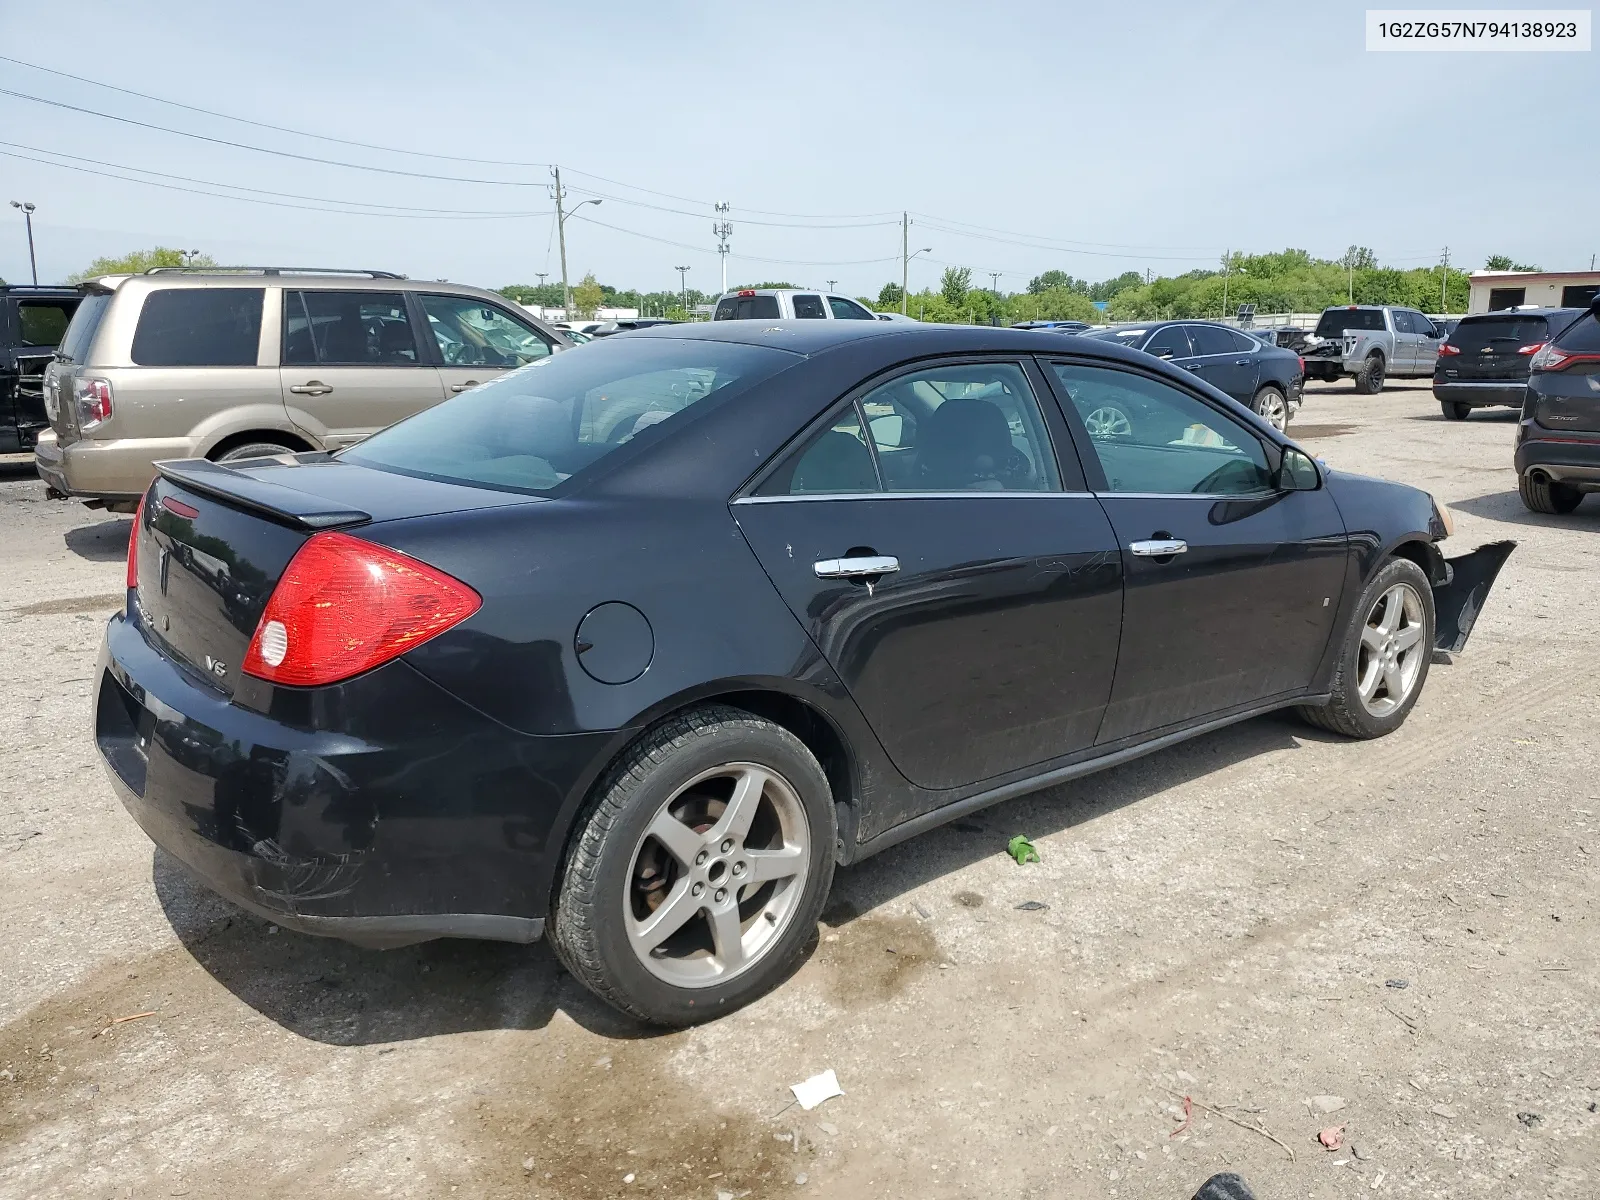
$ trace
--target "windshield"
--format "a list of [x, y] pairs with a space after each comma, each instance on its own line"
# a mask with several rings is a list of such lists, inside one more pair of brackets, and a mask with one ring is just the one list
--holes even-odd
[[1135, 327], [1115, 327], [1085, 332], [1082, 336], [1102, 340], [1112, 341], [1121, 345], [1133, 347], [1138, 345], [1150, 331], [1145, 325]]
[[1385, 329], [1382, 309], [1361, 309], [1339, 308], [1326, 310], [1322, 315], [1315, 330], [1315, 337], [1337, 340], [1345, 330], [1380, 331]]
[[431, 479], [540, 494], [556, 488], [636, 438], [660, 436], [653, 427], [672, 428], [694, 416], [684, 413], [714, 395], [724, 398], [775, 374], [797, 360], [786, 351], [719, 342], [654, 338], [613, 339], [536, 361], [379, 432], [341, 455], [352, 462]]
[[777, 297], [772, 295], [757, 295], [753, 296], [728, 296], [720, 300], [715, 308], [714, 320], [754, 319], [778, 319], [781, 315]]

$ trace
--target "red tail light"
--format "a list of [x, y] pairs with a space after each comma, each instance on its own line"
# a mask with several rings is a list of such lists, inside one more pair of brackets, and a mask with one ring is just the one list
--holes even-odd
[[1551, 372], [1560, 371], [1577, 362], [1600, 362], [1600, 354], [1564, 351], [1551, 342], [1533, 348], [1533, 357], [1530, 363], [1530, 370], [1534, 372]]
[[128, 544], [126, 567], [126, 588], [132, 590], [138, 587], [138, 540], [146, 496], [142, 495], [135, 513]]
[[1304, 376], [1305, 370], [1305, 364], [1303, 356], [1297, 356], [1298, 360], [1300, 373]]
[[401, 552], [330, 530], [313, 536], [297, 551], [274, 590], [248, 647], [242, 670], [272, 683], [295, 686], [323, 686], [365, 672], [406, 652], [466, 619], [481, 607], [480, 595], [462, 582]]
[[1521, 355], [1533, 355], [1545, 347], [1546, 342], [1540, 342], [1522, 346], [1518, 349], [1517, 353]]
[[1457, 356], [1461, 353], [1460, 348], [1447, 342], [1443, 342], [1439, 347], [1439, 357]]
[[79, 378], [74, 380], [73, 390], [80, 429], [85, 429], [109, 419], [112, 414], [112, 390], [109, 381], [97, 379]]

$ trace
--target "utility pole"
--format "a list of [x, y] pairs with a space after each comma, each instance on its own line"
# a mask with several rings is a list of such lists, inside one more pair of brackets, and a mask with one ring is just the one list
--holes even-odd
[[31, 225], [31, 216], [36, 210], [36, 205], [32, 202], [20, 202], [14, 200], [10, 202], [11, 206], [22, 211], [25, 218], [30, 259], [30, 266], [33, 284], [37, 286], [38, 280], [33, 236]]
[[902, 212], [902, 292], [901, 315], [907, 315], [908, 265], [909, 261], [908, 250], [908, 212]]
[[[686, 287], [686, 273], [690, 266], [678, 266], [674, 268], [680, 273], [680, 288], [682, 296], [682, 305], [687, 318], [688, 313], [688, 309]], [[724, 283], [724, 291], [727, 290]]]
[[1225, 252], [1223, 263], [1224, 267], [1224, 293], [1222, 311], [1222, 318], [1226, 319], [1228, 308], [1228, 297], [1229, 279], [1231, 267], [1231, 248]]
[[1347, 264], [1349, 272], [1348, 280], [1349, 280], [1348, 302], [1352, 305], [1354, 304], [1353, 295], [1353, 275], [1356, 257], [1354, 253], [1347, 253]]
[[1441, 306], [1440, 310], [1441, 316], [1448, 315], [1447, 297], [1449, 246], [1444, 246], [1442, 255]]
[[1001, 273], [992, 271], [990, 272], [992, 284], [991, 289], [992, 293], [998, 297], [998, 279]]
[[731, 209], [730, 203], [721, 202], [714, 205], [715, 211], [722, 219], [713, 223], [713, 231], [718, 240], [718, 251], [721, 262], [722, 292], [727, 292], [727, 255], [731, 252], [728, 244], [732, 231], [732, 225], [726, 218]]
[[576, 209], [588, 204], [600, 205], [602, 201], [598, 198], [581, 201], [570, 210], [564, 208], [565, 194], [562, 187], [559, 166], [553, 168], [555, 182], [554, 187], [559, 240], [563, 291], [563, 319], [570, 320], [572, 313], [572, 293], [569, 280], [564, 227], [565, 221]]

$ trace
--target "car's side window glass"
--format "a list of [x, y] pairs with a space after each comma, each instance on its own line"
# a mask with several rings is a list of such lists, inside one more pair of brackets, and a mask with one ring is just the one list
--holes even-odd
[[1272, 490], [1272, 478], [1263, 444], [1246, 427], [1177, 387], [1130, 371], [1059, 363], [1052, 366], [1086, 430], [1107, 480], [1109, 493], [1244, 495]]
[[1164, 358], [1189, 358], [1192, 353], [1189, 339], [1184, 327], [1180, 325], [1165, 326], [1156, 331], [1144, 347], [1145, 352]]
[[1425, 337], [1431, 337], [1436, 336], [1433, 324], [1429, 318], [1419, 313], [1411, 313], [1414, 332]]
[[1196, 324], [1188, 327], [1188, 332], [1195, 356], [1221, 355], [1234, 353], [1233, 343], [1229, 331], [1217, 326]]
[[1394, 310], [1393, 315], [1396, 331], [1402, 333], [1416, 333], [1411, 314], [1403, 310]]
[[1262, 343], [1241, 333], [1231, 330], [1223, 330], [1230, 342], [1235, 353], [1253, 353], [1261, 349]]
[[522, 366], [551, 354], [551, 346], [533, 330], [496, 307], [471, 298], [424, 294], [421, 301], [430, 330], [437, 344], [444, 364], [448, 366], [483, 366], [509, 368]]
[[130, 359], [140, 366], [178, 367], [195, 366], [254, 366], [257, 362], [265, 291], [261, 288], [171, 288], [152, 291], [144, 300], [131, 346]]
[[876, 318], [861, 306], [849, 300], [840, 297], [830, 296], [828, 302], [834, 318], [844, 320], [875, 320]]
[[282, 363], [290, 365], [414, 366], [419, 362], [416, 343], [403, 295], [396, 293], [323, 290], [285, 291]]
[[1059, 491], [1059, 476], [1039, 405], [1023, 369], [1015, 363], [970, 363], [926, 368], [894, 379], [869, 392], [861, 401], [880, 464], [885, 489], [892, 492], [1013, 491]]
[[868, 447], [861, 414], [857, 405], [851, 404], [809, 440], [799, 452], [791, 455], [758, 489], [758, 495], [833, 495], [877, 492], [881, 490], [871, 451]]
[[795, 319], [826, 319], [827, 315], [825, 311], [820, 297], [815, 295], [794, 295], [792, 299]]

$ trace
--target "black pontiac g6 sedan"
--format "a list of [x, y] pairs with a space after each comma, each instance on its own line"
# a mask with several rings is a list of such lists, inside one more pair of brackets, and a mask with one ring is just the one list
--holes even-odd
[[[730, 1010], [782, 981], [811, 938], [835, 869], [958, 815], [1285, 706], [1355, 738], [1392, 732], [1417, 700], [1436, 644], [1459, 650], [1510, 543], [1445, 560], [1448, 519], [1424, 491], [1326, 470], [1269, 425], [1190, 373], [1114, 344], [1050, 332], [869, 323], [750, 321], [637, 331], [546, 359], [421, 413], [339, 454], [163, 463], [133, 525], [125, 612], [109, 622], [93, 701], [96, 738], [122, 800], [147, 833], [220, 894], [289, 928], [383, 947], [445, 936], [531, 941], [548, 929], [567, 968], [604, 999], [646, 1021], [680, 1025]], [[1113, 403], [1135, 415], [1122, 427], [1090, 431], [1084, 416]]]

